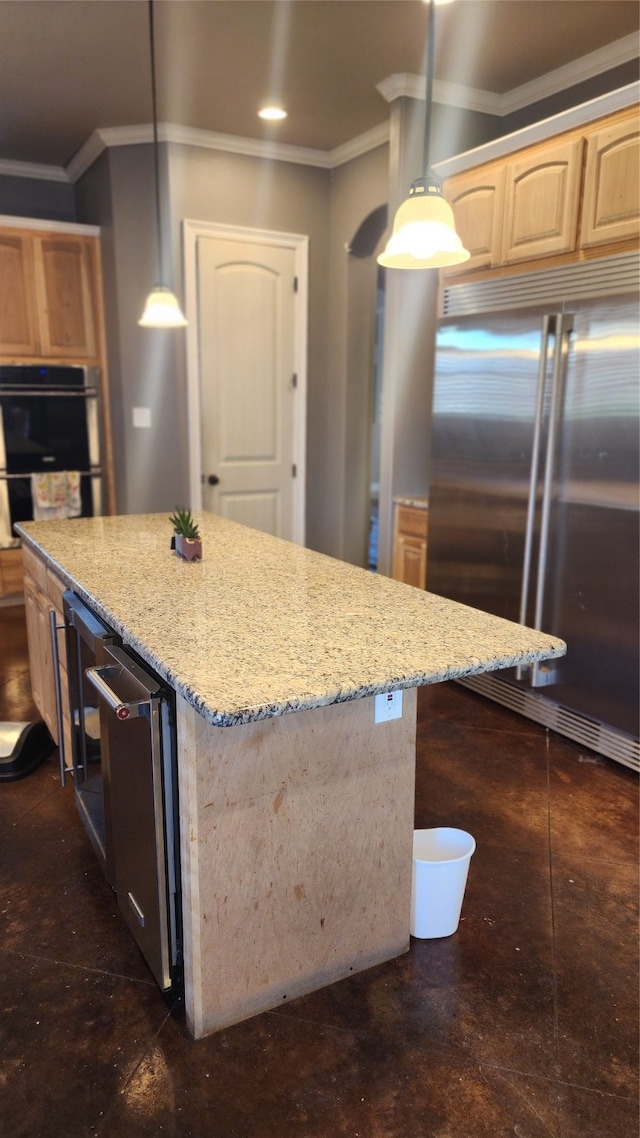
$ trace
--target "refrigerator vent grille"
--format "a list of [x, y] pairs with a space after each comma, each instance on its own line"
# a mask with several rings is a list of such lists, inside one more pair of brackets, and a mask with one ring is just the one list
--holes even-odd
[[546, 695], [543, 699], [530, 691], [513, 687], [489, 673], [477, 676], [470, 676], [457, 680], [460, 684], [482, 695], [591, 749], [632, 769], [640, 772], [640, 742], [611, 728], [585, 717], [549, 700]]
[[640, 284], [640, 252], [633, 251], [628, 253], [598, 260], [561, 266], [498, 279], [449, 285], [444, 288], [442, 299], [442, 316], [447, 317], [552, 304], [561, 307], [567, 302], [637, 292]]

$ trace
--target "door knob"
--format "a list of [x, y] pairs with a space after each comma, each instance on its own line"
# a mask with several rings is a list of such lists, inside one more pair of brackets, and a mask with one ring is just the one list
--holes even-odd
[[207, 480], [209, 485], [214, 486], [219, 484], [220, 480], [218, 476], [214, 474], [210, 474]]

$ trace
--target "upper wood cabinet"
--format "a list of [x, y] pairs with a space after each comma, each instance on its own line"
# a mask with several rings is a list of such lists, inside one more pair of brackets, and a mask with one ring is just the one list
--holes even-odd
[[589, 247], [640, 236], [640, 202], [639, 183], [640, 161], [640, 129], [637, 111], [632, 116], [594, 131], [588, 140], [585, 172], [581, 240], [582, 247]]
[[454, 175], [444, 182], [444, 195], [453, 207], [458, 233], [472, 256], [465, 264], [443, 271], [446, 278], [479, 270], [499, 270], [543, 258], [580, 259], [583, 250], [635, 240], [640, 236], [640, 121], [637, 106], [619, 112], [536, 145]]
[[465, 247], [471, 254], [470, 259], [453, 272], [493, 266], [500, 263], [501, 253], [504, 198], [505, 170], [503, 166], [495, 164], [450, 179], [445, 188], [445, 196], [454, 211], [457, 231]]
[[97, 352], [94, 293], [94, 271], [92, 261], [93, 238], [53, 236], [34, 237], [36, 280], [41, 318], [40, 329], [42, 351], [44, 355], [56, 357], [95, 359]]
[[100, 350], [98, 330], [100, 285], [97, 239], [93, 237], [15, 229], [0, 229], [0, 358], [21, 360], [31, 358], [85, 362], [97, 362]]
[[0, 231], [0, 350], [3, 354], [32, 356], [37, 354], [38, 347], [36, 305], [32, 239], [20, 231]]
[[502, 255], [502, 263], [507, 264], [532, 258], [573, 251], [576, 247], [583, 146], [583, 139], [579, 139], [534, 149], [518, 159], [507, 164]]

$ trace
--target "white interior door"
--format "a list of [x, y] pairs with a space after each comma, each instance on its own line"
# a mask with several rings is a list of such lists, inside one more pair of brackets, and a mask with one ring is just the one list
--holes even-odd
[[201, 459], [202, 507], [265, 532], [291, 540], [302, 541], [299, 493], [304, 472], [304, 431], [299, 429], [300, 378], [296, 366], [297, 345], [296, 286], [298, 251], [290, 244], [278, 244], [271, 236], [265, 241], [199, 232], [195, 238], [195, 262], [201, 430]]

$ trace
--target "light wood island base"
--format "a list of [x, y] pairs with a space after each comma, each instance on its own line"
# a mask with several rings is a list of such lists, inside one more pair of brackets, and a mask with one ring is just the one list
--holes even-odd
[[196, 1039], [403, 953], [409, 946], [415, 769], [416, 689], [404, 690], [402, 718], [375, 725], [373, 696], [232, 727], [212, 727], [179, 695], [177, 701], [177, 722], [186, 1013], [189, 1030]]

